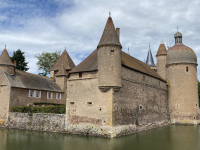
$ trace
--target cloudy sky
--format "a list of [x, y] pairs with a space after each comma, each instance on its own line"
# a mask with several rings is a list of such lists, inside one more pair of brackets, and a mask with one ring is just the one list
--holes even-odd
[[[194, 50], [198, 58], [198, 62], [200, 62], [200, 18], [200, 0], [151, 0], [106, 0], [0, 0], [0, 53], [3, 50], [5, 45], [7, 45], [7, 49], [10, 55], [19, 48], [25, 53], [26, 60], [30, 68], [28, 72], [34, 73], [38, 73], [36, 64], [37, 60], [34, 55], [39, 53], [46, 52], [63, 51], [65, 47], [76, 65], [77, 65], [94, 50], [95, 50], [101, 37], [104, 28], [110, 11], [115, 25], [121, 29], [120, 41], [123, 47], [123, 51], [127, 52], [129, 47], [131, 55], [142, 61], [145, 61], [148, 51], [149, 43], [150, 41], [152, 53], [154, 56], [154, 60], [156, 63], [156, 58], [155, 56], [161, 41], [163, 40], [166, 46], [174, 46], [174, 35], [178, 27], [183, 36], [183, 43]], [[198, 65], [198, 77], [200, 80], [200, 69]]]

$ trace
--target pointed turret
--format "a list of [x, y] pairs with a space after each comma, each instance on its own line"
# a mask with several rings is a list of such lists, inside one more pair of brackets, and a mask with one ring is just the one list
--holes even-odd
[[163, 79], [167, 80], [167, 76], [166, 63], [167, 54], [167, 50], [163, 42], [163, 40], [160, 45], [156, 55], [157, 59], [157, 72]]
[[164, 41], [162, 41], [157, 52], [156, 56], [163, 55], [167, 55], [167, 50], [163, 42]]
[[5, 48], [0, 56], [0, 65], [7, 65], [14, 66], [14, 65], [11, 60], [9, 55], [6, 49], [6, 46]]
[[150, 47], [150, 43], [149, 45], [149, 49], [147, 57], [146, 64], [151, 67], [156, 67], [156, 66], [153, 59]]
[[56, 81], [56, 84], [64, 91], [66, 91], [67, 79], [67, 73], [65, 68], [63, 64], [62, 64], [59, 69], [58, 73], [56, 75], [56, 79], [55, 77]]
[[63, 63], [59, 70], [57, 74], [56, 73], [56, 77], [61, 76], [67, 76], [67, 73], [65, 69]]
[[11, 60], [9, 55], [6, 49], [6, 45], [5, 48], [0, 56], [0, 68], [2, 68], [6, 73], [10, 74], [14, 74], [14, 67], [15, 67]]
[[98, 49], [100, 46], [104, 46], [113, 45], [120, 46], [122, 48], [121, 44], [119, 40], [119, 38], [115, 29], [112, 18], [109, 16], [104, 30], [100, 41], [97, 47]]
[[67, 72], [67, 73], [75, 67], [75, 65], [68, 53], [67, 54], [66, 47], [65, 49], [61, 55], [50, 70], [49, 69], [50, 73], [50, 77], [53, 78], [55, 78], [55, 74], [57, 73], [60, 68], [60, 66], [64, 65], [63, 66], [64, 68]]
[[66, 49], [65, 49], [61, 55], [50, 70], [51, 71], [58, 71], [61, 65], [63, 64], [63, 65], [66, 70], [70, 70], [74, 68], [75, 66], [75, 65], [71, 58], [67, 52]]
[[119, 33], [119, 29], [118, 28], [116, 33], [112, 18], [109, 16], [107, 20], [107, 22], [101, 38], [99, 43], [97, 47], [98, 51], [98, 83], [99, 89], [103, 91], [107, 91], [112, 88], [115, 90], [119, 90], [121, 86], [121, 49], [122, 47], [119, 40], [119, 36], [118, 38]]

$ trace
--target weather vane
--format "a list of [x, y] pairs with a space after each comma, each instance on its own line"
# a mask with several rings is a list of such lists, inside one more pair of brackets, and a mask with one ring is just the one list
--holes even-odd
[[109, 12], [109, 17], [111, 17], [111, 12]]
[[178, 25], [177, 27], [177, 33], [178, 31]]
[[130, 56], [129, 50], [129, 46], [128, 49], [128, 53]]

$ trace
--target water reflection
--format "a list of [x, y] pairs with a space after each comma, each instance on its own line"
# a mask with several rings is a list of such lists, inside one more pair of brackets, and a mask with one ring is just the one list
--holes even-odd
[[135, 150], [198, 150], [200, 147], [199, 133], [200, 134], [199, 130], [199, 126], [178, 126], [170, 125], [172, 126], [167, 126], [160, 128], [142, 132], [126, 136], [111, 139], [95, 137], [91, 137], [72, 135], [53, 133], [40, 132], [9, 129], [10, 130], [0, 129], [0, 150], [90, 150]]

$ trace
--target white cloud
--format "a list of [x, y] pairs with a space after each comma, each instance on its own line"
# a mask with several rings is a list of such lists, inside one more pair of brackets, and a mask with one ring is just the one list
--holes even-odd
[[[129, 47], [131, 55], [143, 61], [146, 58], [148, 50], [149, 42], [151, 43], [151, 49], [154, 56], [154, 60], [156, 63], [156, 58], [155, 56], [161, 41], [163, 40], [167, 47], [167, 43], [171, 43], [171, 47], [174, 43], [174, 39], [173, 37], [178, 24], [179, 30], [183, 35], [183, 43], [194, 50], [199, 60], [200, 52], [200, 44], [199, 46], [200, 36], [199, 32], [200, 28], [199, 12], [200, 1], [196, 0], [176, 0], [172, 1], [164, 0], [156, 0], [152, 1], [148, 0], [143, 1], [133, 0], [118, 0], [114, 1], [102, 0], [82, 0], [68, 1], [62, 0], [50, 1], [45, 5], [43, 0], [41, 1], [32, 0], [31, 3], [27, 3], [21, 4], [10, 0], [1, 2], [0, 9], [9, 9], [9, 11], [4, 11], [4, 13], [0, 13], [0, 45], [2, 50], [3, 50], [5, 43], [11, 53], [14, 50], [20, 49], [25, 52], [26, 59], [29, 63], [30, 71], [28, 72], [37, 73], [35, 54], [45, 51], [52, 52], [58, 50], [64, 51], [65, 46], [76, 65], [94, 50], [97, 46], [105, 26], [109, 11], [110, 11], [115, 25], [115, 27], [121, 27], [121, 35], [120, 39], [124, 51], [127, 52]], [[16, 9], [21, 9], [21, 12], [13, 11]], [[200, 70], [198, 66], [198, 72], [200, 75]], [[53, 8], [51, 3], [53, 3], [55, 6]]]

